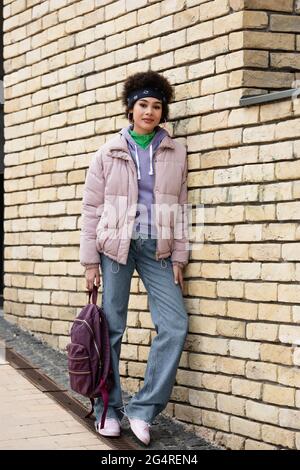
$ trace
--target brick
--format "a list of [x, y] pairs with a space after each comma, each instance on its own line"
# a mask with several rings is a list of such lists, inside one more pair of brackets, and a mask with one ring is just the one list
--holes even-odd
[[214, 441], [215, 441], [217, 445], [221, 446], [224, 448], [232, 450], [242, 450], [244, 447], [245, 438], [240, 436], [238, 436], [221, 432], [217, 432], [215, 436], [214, 437]]
[[251, 439], [247, 439], [245, 442], [244, 446], [244, 450], [255, 450], [255, 451], [259, 450], [264, 451], [262, 450], [268, 451], [273, 450], [277, 450], [277, 447], [272, 445], [257, 441]]
[[150, 344], [150, 331], [145, 329], [133, 329], [129, 328], [128, 331], [128, 342], [133, 344], [137, 343], [138, 344], [142, 344], [146, 345]]
[[[205, 39], [212, 38], [213, 36], [213, 21], [208, 21], [204, 23], [202, 21], [201, 23], [193, 26], [192, 25], [187, 28], [186, 35], [186, 42], [188, 43], [193, 42], [196, 40], [200, 41]], [[175, 33], [178, 34], [180, 33]]]
[[209, 181], [211, 185], [213, 182], [213, 174], [212, 172], [204, 171], [195, 172], [191, 173], [188, 174], [188, 187], [190, 188], [205, 185], [205, 181]]
[[229, 163], [237, 165], [238, 164], [253, 163], [257, 162], [258, 158], [258, 153], [259, 149], [258, 146], [252, 146], [248, 147], [239, 147], [232, 149], [230, 149], [230, 156]]
[[193, 353], [189, 354], [189, 364], [192, 370], [197, 370], [210, 371], [215, 372], [216, 370], [216, 357], [214, 356], [210, 356], [206, 354], [200, 355], [202, 354], [191, 354]]
[[300, 429], [300, 412], [299, 410], [285, 409], [280, 409], [279, 414], [279, 422], [282, 427], [286, 427], [294, 429]]
[[281, 429], [278, 427], [273, 426], [269, 425], [263, 425], [262, 428], [262, 439], [265, 441], [278, 445], [286, 447], [291, 448], [293, 449], [295, 444], [295, 433], [289, 430]]
[[187, 61], [193, 61], [199, 58], [199, 44], [195, 44], [184, 48], [180, 48], [176, 50], [174, 56], [174, 60], [175, 66], [182, 64], [183, 64]]
[[219, 394], [217, 396], [217, 409], [222, 412], [233, 414], [239, 416], [245, 416], [245, 412], [246, 400], [242, 398], [235, 397], [231, 395], [227, 395]]
[[293, 51], [295, 48], [295, 38], [294, 34], [280, 33], [271, 32], [251, 31], [245, 31], [243, 32], [234, 32], [229, 34], [229, 50], [233, 50], [240, 49], [241, 47], [253, 49], [255, 48], [259, 49], [274, 50], [286, 50]]
[[269, 405], [248, 400], [246, 403], [246, 415], [247, 417], [256, 421], [260, 421], [273, 424], [279, 424], [279, 412], [277, 407]]
[[243, 142], [246, 143], [259, 142], [270, 141], [275, 140], [275, 132], [276, 126], [273, 124], [269, 125], [266, 125], [258, 127], [245, 128], [243, 134]]
[[242, 282], [234, 281], [221, 281], [217, 283], [217, 295], [223, 297], [243, 297], [244, 287], [243, 283]]
[[188, 78], [191, 80], [197, 78], [202, 77], [213, 74], [215, 70], [215, 61], [213, 60], [206, 60], [199, 63], [191, 64], [188, 69]]
[[222, 413], [219, 413], [211, 411], [202, 410], [202, 423], [206, 426], [219, 429], [226, 431], [229, 431], [229, 424], [230, 416]]
[[272, 304], [260, 303], [258, 306], [258, 317], [261, 321], [262, 320], [281, 322], [291, 322], [292, 318], [291, 306], [288, 306], [276, 304]]
[[200, 311], [205, 315], [212, 315], [212, 316], [216, 315], [221, 316], [219, 315], [225, 316], [226, 312], [226, 303], [223, 301], [218, 300], [200, 299], [199, 303], [199, 307], [197, 304], [198, 311], [196, 312]]
[[227, 316], [229, 316], [251, 320], [253, 320], [257, 319], [258, 311], [258, 305], [254, 303], [241, 302], [232, 300], [228, 300], [227, 311]]
[[253, 123], [257, 123], [258, 120], [259, 108], [258, 106], [254, 106], [248, 109], [243, 109], [231, 110], [228, 120], [228, 125], [229, 127], [243, 124], [247, 125]]
[[129, 299], [129, 309], [132, 309], [143, 310], [147, 308], [147, 297], [145, 296], [141, 296], [131, 295]]
[[259, 354], [260, 344], [258, 343], [247, 341], [232, 340], [229, 342], [229, 346], [230, 354], [234, 356], [239, 357], [250, 359], [257, 359], [259, 358]]
[[[246, 225], [236, 225], [233, 231], [235, 239], [236, 242], [251, 241], [258, 241], [262, 240], [262, 227], [259, 225], [252, 224], [252, 226], [250, 227]], [[248, 255], [247, 258], [248, 260]]]
[[298, 135], [297, 133], [299, 128], [300, 123], [300, 119], [293, 119], [295, 120], [282, 122], [278, 124], [277, 123], [275, 135], [276, 140], [279, 139], [291, 137], [294, 137]]
[[150, 40], [149, 40], [144, 43], [140, 44], [138, 44], [138, 58], [141, 59], [148, 57], [160, 52], [160, 42], [159, 38], [154, 38]]
[[225, 375], [203, 374], [202, 379], [202, 384], [203, 388], [211, 390], [215, 390], [219, 392], [230, 392], [231, 382], [231, 377], [226, 377]]
[[280, 31], [295, 32], [299, 33], [300, 31], [300, 18], [299, 16], [295, 16], [281, 15], [272, 14], [270, 20], [270, 29], [274, 31]]
[[295, 53], [277, 53], [275, 52], [270, 54], [271, 63], [271, 67], [281, 68], [285, 68], [288, 67], [293, 68], [297, 70], [299, 70], [300, 66], [300, 59], [299, 54]]
[[229, 2], [226, 0], [225, 2], [221, 0], [214, 0], [200, 5], [200, 22], [205, 21], [209, 19], [214, 18], [225, 15], [225, 14], [229, 12], [230, 10]]
[[[253, 300], [272, 301], [276, 301], [277, 299], [277, 285], [273, 283], [265, 283], [261, 282], [260, 284], [256, 283], [249, 283], [251, 282], [245, 284], [245, 298], [248, 299]], [[279, 299], [279, 288], [278, 290], [278, 301]]]
[[213, 176], [214, 174], [214, 181], [213, 179], [214, 184], [219, 184], [236, 183], [240, 183], [242, 180], [243, 167], [235, 167], [233, 168], [226, 168], [222, 170], [215, 170]]
[[244, 322], [238, 321], [229, 320], [225, 319], [227, 320], [218, 320], [216, 326], [216, 331], [219, 335], [228, 337], [237, 337], [241, 338], [245, 337], [245, 326]]
[[[285, 224], [280, 225], [277, 223], [272, 224], [270, 223], [267, 227], [263, 227], [263, 232], [262, 230], [264, 240], [289, 240], [291, 237], [294, 238], [295, 231], [295, 227], [291, 224]], [[269, 249], [273, 248], [273, 255], [271, 255], [271, 251], [269, 251], [269, 255], [263, 258], [270, 261], [273, 260], [279, 260], [278, 251], [279, 250], [275, 250], [276, 246], [271, 244], [265, 249]], [[289, 245], [284, 245], [287, 247]]]
[[263, 389], [263, 401], [270, 403], [283, 406], [295, 406], [295, 389], [291, 388], [274, 385], [268, 384], [264, 384]]
[[291, 326], [287, 325], [280, 325], [279, 330], [279, 339], [282, 343], [299, 344], [300, 344], [300, 327], [295, 326], [295, 325]]
[[257, 399], [257, 400], [261, 399], [262, 384], [260, 383], [248, 380], [236, 378], [233, 378], [232, 383], [232, 394], [251, 398], [252, 399]]
[[241, 127], [236, 129], [224, 130], [215, 132], [214, 137], [214, 146], [217, 147], [228, 147], [235, 146], [242, 143], [242, 135], [243, 131]]
[[189, 331], [192, 333], [200, 333], [204, 334], [215, 335], [217, 331], [216, 329], [216, 325], [217, 321], [216, 319], [209, 318], [201, 316], [202, 317], [195, 316], [191, 315], [193, 316], [190, 316], [189, 327]]
[[189, 403], [194, 406], [204, 408], [216, 409], [216, 398], [214, 393], [190, 389], [189, 392]]
[[240, 106], [239, 103], [241, 97], [241, 93], [240, 90], [232, 90], [224, 92], [223, 92], [216, 95], [214, 99], [213, 105], [213, 109], [226, 109]]
[[246, 374], [247, 378], [251, 379], [260, 380], [277, 381], [277, 371], [278, 367], [274, 364], [259, 362], [253, 362], [249, 361], [246, 366]]
[[263, 28], [267, 27], [268, 23], [268, 16], [265, 12], [260, 12], [240, 11], [215, 20], [214, 21], [214, 34], [219, 35], [227, 33], [238, 29], [249, 28]]
[[214, 354], [225, 355], [227, 354], [228, 350], [228, 340], [223, 338], [219, 338], [200, 336], [199, 338], [198, 334], [196, 337], [198, 342], [200, 337], [201, 347], [201, 352]]
[[[183, 31], [177, 31], [171, 34], [166, 35], [161, 38], [161, 51], [174, 50], [172, 49], [177, 48], [182, 47], [186, 45], [186, 34], [185, 30], [181, 30]], [[148, 37], [148, 27], [146, 30]]]
[[[291, 142], [279, 142], [274, 144], [262, 145], [259, 150], [259, 160], [263, 162], [263, 161], [282, 160], [282, 159], [287, 160], [293, 158], [293, 146]], [[265, 105], [260, 114], [261, 116], [261, 120], [268, 120], [273, 115], [274, 117], [274, 108], [267, 109]]]
[[283, 284], [278, 286], [278, 301], [281, 302], [286, 302], [299, 303], [300, 295], [300, 286], [296, 285], [291, 285]]
[[261, 426], [259, 423], [251, 422], [250, 420], [236, 417], [232, 416], [230, 420], [230, 431], [233, 433], [239, 434], [252, 437], [252, 438], [259, 439], [261, 438]]
[[[209, 188], [207, 189], [202, 189], [201, 191], [201, 195], [198, 200], [201, 199], [202, 204], [208, 204], [225, 203], [227, 200], [227, 188]], [[225, 270], [226, 268], [226, 272], [230, 270], [225, 267], [226, 266], [222, 266], [222, 270], [223, 274], [221, 277], [228, 277], [228, 275], [225, 275]], [[211, 267], [207, 266], [206, 266], [207, 271]], [[211, 270], [214, 270], [213, 266]], [[197, 203], [196, 200], [195, 203]], [[214, 227], [211, 228], [214, 229]]]
[[295, 272], [294, 265], [290, 263], [280, 263], [280, 266], [276, 263], [269, 263], [262, 266], [262, 272], [261, 277], [263, 280], [278, 281], [295, 281]]
[[[202, 295], [201, 292], [202, 292], [204, 296], [204, 292], [206, 297], [215, 297], [216, 295], [216, 291], [215, 284], [214, 282], [198, 281], [191, 281], [188, 286], [188, 289], [189, 295]], [[195, 293], [197, 292], [198, 294]]]
[[290, 367], [278, 366], [278, 383], [288, 386], [299, 388], [300, 380], [300, 374], [299, 367]]
[[149, 29], [149, 36], [151, 37], [156, 36], [162, 34], [164, 34], [169, 31], [171, 32], [173, 29], [173, 16], [171, 15], [151, 22]]
[[[258, 201], [259, 197], [259, 185], [244, 185], [242, 186], [232, 187], [228, 189], [228, 197], [230, 201], [235, 203], [245, 201]], [[238, 240], [238, 232], [242, 232], [246, 233], [245, 227], [241, 226], [236, 226], [236, 229], [234, 231], [235, 235], [235, 239]], [[257, 230], [259, 231], [255, 231], [261, 238], [261, 230]], [[250, 228], [249, 233], [250, 237], [251, 230]]]
[[210, 94], [214, 94], [225, 90], [228, 88], [228, 74], [224, 74], [220, 75], [220, 74], [215, 77], [203, 78], [202, 82], [201, 83], [201, 94], [206, 95]]
[[232, 263], [231, 266], [231, 275], [232, 279], [260, 279], [261, 265], [260, 263], [255, 263], [251, 262], [253, 263]]
[[[189, 27], [193, 24], [199, 21], [199, 7], [194, 7], [196, 8], [192, 8], [185, 10], [178, 12], [180, 13], [175, 13], [173, 18], [174, 24], [174, 29], [179, 29], [187, 27]], [[173, 11], [169, 12], [173, 14]]]
[[229, 43], [228, 36], [223, 36], [204, 42], [200, 44], [200, 56], [201, 60], [203, 60], [213, 56], [227, 52], [229, 49]]
[[298, 306], [292, 306], [292, 316], [293, 322], [298, 323], [300, 323], [300, 307]]
[[279, 326], [266, 323], [265, 324], [260, 322], [261, 323], [248, 323], [247, 326], [246, 333], [246, 337], [251, 340], [270, 341], [276, 341], [278, 336], [278, 327]]
[[245, 361], [228, 357], [218, 357], [217, 362], [217, 369], [219, 372], [234, 375], [244, 375], [245, 369]]
[[293, 11], [293, 0], [276, 0], [275, 4], [273, 0], [245, 0], [244, 4], [245, 8], [257, 9], [261, 9], [275, 11], [284, 11], [289, 12]]
[[51, 325], [51, 333], [54, 334], [58, 334], [69, 335], [70, 331], [70, 326], [69, 322], [63, 321], [53, 321]]
[[282, 88], [285, 84], [292, 87], [294, 80], [294, 75], [289, 72], [285, 73], [281, 72], [269, 71], [261, 70], [263, 71], [257, 71], [257, 74], [253, 75], [252, 71], [246, 70], [243, 73], [243, 85], [250, 87], [258, 87], [263, 88], [267, 82], [268, 84], [268, 88]]
[[121, 356], [119, 356], [123, 359], [133, 360], [137, 360], [138, 356], [138, 349], [137, 345], [129, 344], [122, 344], [121, 352]]

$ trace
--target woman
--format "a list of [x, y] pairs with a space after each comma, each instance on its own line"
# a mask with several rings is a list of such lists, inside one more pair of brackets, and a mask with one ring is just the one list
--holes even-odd
[[[83, 220], [80, 238], [80, 263], [85, 266], [86, 288], [92, 291], [93, 283], [100, 287], [100, 270], [103, 278], [102, 307], [107, 317], [110, 332], [111, 354], [115, 383], [110, 395], [108, 412], [104, 428], [98, 426], [103, 410], [102, 398], [96, 400], [96, 429], [104, 436], [120, 436], [120, 422], [124, 414], [128, 417], [132, 431], [147, 446], [150, 441], [150, 427], [154, 419], [167, 405], [175, 381], [176, 373], [188, 330], [188, 317], [183, 300], [183, 269], [188, 262], [189, 248], [187, 237], [187, 218], [185, 209], [187, 202], [187, 157], [185, 147], [172, 139], [168, 132], [158, 125], [168, 119], [168, 104], [173, 97], [173, 90], [167, 78], [150, 70], [129, 76], [124, 83], [122, 98], [130, 124], [119, 132], [117, 136], [110, 139], [95, 153], [87, 173], [83, 197]], [[142, 280], [148, 294], [151, 316], [157, 333], [150, 350], [143, 386], [131, 399], [127, 405], [123, 406], [119, 372], [119, 361], [122, 338], [126, 325], [131, 280], [135, 268]]]

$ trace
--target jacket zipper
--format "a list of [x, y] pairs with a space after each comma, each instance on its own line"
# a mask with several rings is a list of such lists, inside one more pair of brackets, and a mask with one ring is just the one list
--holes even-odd
[[[134, 168], [134, 172], [136, 180], [137, 188], [138, 189], [137, 177], [136, 168], [132, 159], [129, 153], [124, 151], [125, 155], [126, 153], [126, 159], [130, 162], [131, 160]], [[156, 181], [156, 166], [155, 164], [154, 179], [154, 202], [156, 205], [156, 197], [155, 193], [156, 191], [155, 187]], [[158, 148], [158, 153], [157, 151], [153, 160], [156, 164], [157, 160], [157, 156], [161, 151], [162, 150]], [[156, 255], [156, 259], [158, 262], [159, 258], [158, 257], [160, 253], [157, 250], [155, 254]], [[118, 248], [119, 250], [120, 241], [119, 239], [119, 243]], [[116, 157], [119, 158], [125, 158], [123, 157]], [[128, 158], [129, 157], [131, 158]], [[130, 166], [130, 163], [129, 164]], [[157, 227], [156, 228], [157, 230]]]
[[[156, 166], [157, 160], [157, 156], [161, 153], [161, 149], [158, 149], [158, 153], [157, 151], [154, 158], [155, 167], [154, 176], [154, 199], [155, 209], [156, 207], [156, 186], [155, 188], [156, 182], [156, 170], [157, 170]], [[159, 258], [159, 254], [160, 254], [157, 250], [155, 254], [156, 255], [156, 259], [158, 262]], [[158, 228], [155, 222], [156, 229], [158, 234]], [[156, 219], [156, 215], [155, 213], [155, 217]]]
[[[156, 154], [154, 158], [154, 165], [155, 169], [154, 174], [154, 205], [156, 211], [156, 209], [156, 177], [156, 170], [157, 154]], [[158, 261], [158, 258], [159, 254], [157, 250], [155, 254], [156, 258], [156, 261]], [[155, 223], [156, 231], [157, 229], [156, 225], [156, 221], [155, 219]], [[155, 213], [155, 218], [156, 220], [156, 215]]]

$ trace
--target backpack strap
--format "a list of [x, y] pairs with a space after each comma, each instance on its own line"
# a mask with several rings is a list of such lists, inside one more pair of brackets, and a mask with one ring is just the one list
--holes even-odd
[[102, 429], [104, 426], [105, 421], [107, 413], [109, 400], [109, 395], [106, 384], [104, 380], [101, 380], [100, 387], [100, 391], [101, 393], [104, 406], [104, 407], [101, 419], [100, 429]]
[[108, 324], [104, 313], [101, 308], [99, 311], [102, 326], [101, 333], [101, 339], [103, 346], [103, 355], [106, 359], [104, 362], [104, 368], [102, 372], [102, 379], [105, 380], [107, 379], [111, 364], [110, 344], [109, 331]]

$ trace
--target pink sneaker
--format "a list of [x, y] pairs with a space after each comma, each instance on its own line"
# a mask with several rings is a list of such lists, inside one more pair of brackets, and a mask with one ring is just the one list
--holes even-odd
[[130, 425], [131, 429], [136, 436], [140, 440], [147, 446], [150, 442], [150, 424], [140, 419], [134, 418], [129, 418], [127, 415]]
[[120, 436], [121, 429], [119, 423], [116, 419], [112, 418], [106, 418], [105, 421], [104, 426], [101, 430], [100, 427], [100, 423], [95, 422], [95, 427], [97, 431], [100, 434], [104, 436], [112, 437], [116, 437]]

